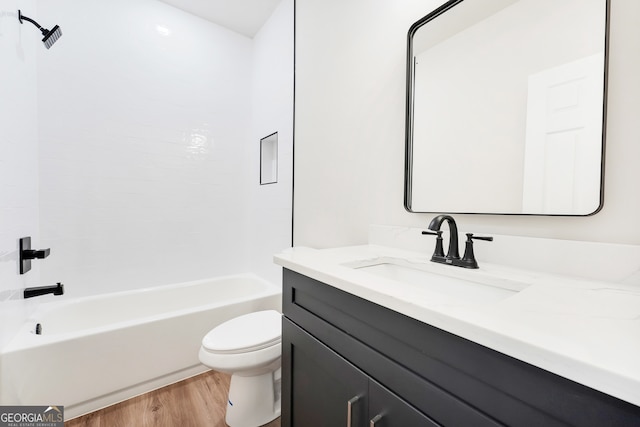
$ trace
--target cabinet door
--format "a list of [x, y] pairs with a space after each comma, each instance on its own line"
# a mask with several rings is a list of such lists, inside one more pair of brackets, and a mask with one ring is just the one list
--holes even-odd
[[340, 356], [283, 316], [283, 351], [282, 364], [283, 370], [282, 427], [336, 427], [340, 426], [362, 427], [367, 425], [368, 401], [367, 391], [368, 387], [368, 380], [367, 376]]
[[372, 379], [369, 379], [369, 427], [438, 427], [438, 424], [420, 412], [396, 395]]

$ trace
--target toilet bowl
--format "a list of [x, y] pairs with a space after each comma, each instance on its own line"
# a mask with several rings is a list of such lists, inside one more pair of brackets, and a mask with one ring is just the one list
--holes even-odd
[[281, 314], [273, 309], [251, 313], [237, 317], [223, 323], [211, 330], [203, 339], [199, 354], [200, 362], [214, 370], [231, 374], [231, 379], [225, 421], [231, 427], [257, 427], [267, 423], [280, 416], [281, 391], [280, 387], [281, 341]]

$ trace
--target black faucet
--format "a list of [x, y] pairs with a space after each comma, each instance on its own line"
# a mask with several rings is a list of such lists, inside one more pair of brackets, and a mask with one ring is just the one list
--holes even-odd
[[431, 230], [436, 231], [436, 235], [439, 230], [440, 230], [442, 223], [446, 220], [448, 224], [450, 232], [449, 241], [449, 245], [447, 253], [445, 258], [452, 259], [456, 259], [460, 258], [459, 256], [458, 243], [458, 234], [457, 225], [453, 217], [449, 215], [439, 215], [433, 218], [428, 227], [430, 231]]
[[63, 284], [57, 283], [56, 285], [44, 286], [40, 287], [24, 288], [24, 299], [28, 298], [40, 296], [48, 294], [59, 295], [64, 295], [64, 289]]
[[[434, 232], [424, 231], [421, 233], [427, 235], [437, 235], [436, 243], [436, 247], [430, 261], [466, 268], [477, 269], [478, 265], [474, 255], [473, 244], [473, 240], [481, 240], [492, 241], [494, 237], [486, 236], [474, 236], [473, 233], [466, 233], [467, 237], [465, 244], [465, 252], [462, 260], [459, 255], [458, 242], [458, 232], [456, 223], [453, 217], [449, 215], [437, 215], [430, 223], [428, 228]], [[448, 250], [446, 256], [443, 251], [443, 244], [442, 231], [440, 231], [441, 226], [444, 221], [448, 222], [450, 233]]]

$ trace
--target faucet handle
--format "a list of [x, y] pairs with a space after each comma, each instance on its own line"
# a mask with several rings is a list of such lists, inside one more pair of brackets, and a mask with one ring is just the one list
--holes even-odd
[[475, 256], [473, 248], [473, 240], [478, 240], [493, 241], [493, 236], [474, 236], [473, 233], [466, 233], [467, 239], [465, 245], [465, 252], [463, 257], [461, 261], [463, 267], [470, 268], [478, 268], [478, 265]]
[[445, 255], [444, 256], [443, 244], [442, 231], [422, 231], [422, 235], [435, 235], [437, 236], [436, 240], [436, 244], [434, 252], [432, 256], [432, 260], [435, 257], [444, 257]]
[[468, 240], [472, 240], [470, 239], [476, 240], [493, 241], [493, 237], [491, 236], [474, 236], [473, 233], [466, 233]]

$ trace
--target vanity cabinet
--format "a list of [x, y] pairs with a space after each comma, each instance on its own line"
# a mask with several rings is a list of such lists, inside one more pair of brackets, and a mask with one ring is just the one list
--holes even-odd
[[282, 427], [376, 426], [381, 427], [462, 426], [635, 426], [640, 425], [640, 408], [426, 324], [285, 268], [283, 278]]
[[437, 424], [313, 337], [285, 317], [283, 321], [283, 333], [288, 349], [287, 368], [291, 374], [285, 391], [286, 395], [295, 396], [288, 403], [294, 403], [295, 409], [289, 404], [286, 412], [287, 422], [283, 420], [282, 425], [313, 427], [338, 426], [365, 427], [414, 426], [437, 427]]

